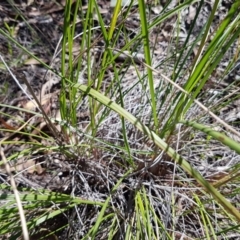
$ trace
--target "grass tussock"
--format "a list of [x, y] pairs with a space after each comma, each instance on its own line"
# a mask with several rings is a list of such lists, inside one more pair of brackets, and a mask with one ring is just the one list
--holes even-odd
[[3, 44], [0, 48], [1, 57], [0, 70], [0, 148], [1, 152], [0, 189], [0, 235], [4, 239], [236, 239], [240, 237], [239, 187], [240, 159], [239, 106], [239, 71], [240, 1], [234, 1], [174, 1], [147, 1], [111, 2], [89, 1], [87, 5], [77, 0], [51, 4], [32, 3], [28, 6], [11, 2], [2, 8], [5, 15], [9, 16], [8, 7], [14, 10], [15, 21], [7, 17], [0, 32]]

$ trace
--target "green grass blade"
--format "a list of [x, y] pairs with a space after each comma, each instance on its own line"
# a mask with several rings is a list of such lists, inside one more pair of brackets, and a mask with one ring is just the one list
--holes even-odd
[[[104, 215], [108, 207], [109, 203], [111, 199], [111, 196], [109, 196], [103, 205], [101, 210], [99, 214], [95, 224], [91, 230], [89, 232], [83, 239], [89, 239], [89, 235], [91, 238], [91, 239], [95, 239], [95, 237], [102, 222], [104, 217]], [[126, 172], [123, 177], [119, 179], [115, 186], [114, 186], [112, 190], [112, 194], [114, 193], [122, 182], [129, 174], [132, 170], [130, 170]]]
[[[148, 24], [146, 16], [146, 6], [144, 0], [139, 0], [138, 3], [139, 3], [139, 7], [141, 24], [142, 34], [144, 50], [145, 58], [146, 63], [150, 66], [152, 66], [151, 60], [152, 58], [150, 52], [149, 36], [148, 29]], [[156, 105], [156, 100], [155, 96], [154, 83], [152, 71], [150, 68], [147, 68], [148, 80], [148, 82], [150, 90], [152, 112], [154, 121], [154, 130], [158, 131], [158, 121]]]
[[202, 124], [201, 124], [194, 122], [182, 120], [178, 122], [185, 124], [184, 125], [190, 126], [205, 133], [210, 136], [224, 144], [226, 146], [227, 146], [238, 153], [239, 155], [240, 153], [240, 144], [232, 139], [228, 137], [224, 134], [214, 130], [211, 128]]

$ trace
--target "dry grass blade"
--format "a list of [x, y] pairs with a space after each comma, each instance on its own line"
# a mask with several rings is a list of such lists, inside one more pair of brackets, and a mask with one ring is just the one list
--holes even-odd
[[12, 189], [14, 193], [18, 209], [21, 222], [23, 238], [25, 240], [30, 240], [29, 235], [26, 220], [23, 208], [19, 195], [15, 182], [14, 178], [11, 172], [10, 167], [8, 163], [6, 158], [2, 149], [1, 142], [0, 144], [0, 154], [4, 163], [6, 170], [6, 171], [8, 174], [9, 175], [12, 188]]

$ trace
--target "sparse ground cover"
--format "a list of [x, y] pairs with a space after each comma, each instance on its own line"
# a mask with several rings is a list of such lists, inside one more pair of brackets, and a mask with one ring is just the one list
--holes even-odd
[[0, 170], [0, 239], [240, 239], [240, 195], [239, 191], [240, 173], [239, 115], [240, 47], [240, 1], [179, 1], [175, 0], [144, 2], [140, 0], [122, 7], [119, 1], [69, 1], [5, 1], [0, 3], [0, 151], [1, 155]]

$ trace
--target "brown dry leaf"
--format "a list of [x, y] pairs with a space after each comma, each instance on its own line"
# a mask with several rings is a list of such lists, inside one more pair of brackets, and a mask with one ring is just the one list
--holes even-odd
[[22, 165], [20, 165], [22, 168], [22, 170], [27, 170], [27, 172], [31, 174], [35, 172], [36, 168], [35, 170], [35, 161], [31, 159], [30, 160], [26, 160], [28, 161], [22, 163]]
[[28, 0], [27, 2], [27, 6], [30, 6], [33, 2], [34, 4], [34, 0]]
[[[42, 64], [40, 62], [33, 58], [29, 58], [31, 59], [27, 59], [24, 63], [26, 65], [33, 65]], [[43, 62], [47, 62], [47, 60], [43, 59], [39, 59]]]
[[40, 166], [42, 165], [38, 164], [36, 165], [35, 161], [32, 159], [28, 159], [30, 160], [24, 161], [23, 159], [19, 159], [17, 164], [11, 167], [10, 170], [12, 172], [16, 171], [17, 172], [23, 171], [25, 170], [30, 174], [34, 174], [32, 173], [37, 172], [38, 174], [42, 174], [43, 173], [45, 169]]
[[[41, 16], [47, 14], [53, 13], [58, 11], [63, 10], [66, 4], [66, 0], [62, 0], [59, 2], [57, 2], [57, 4], [53, 1], [52, 3], [51, 1], [47, 2], [44, 3], [44, 7], [39, 11], [38, 9], [33, 8], [28, 14], [28, 16], [33, 17], [37, 16]], [[73, 0], [72, 3], [73, 4], [76, 0]]]
[[[25, 105], [24, 103], [23, 108], [25, 108], [25, 109], [34, 111], [36, 108], [37, 104], [35, 100], [32, 100], [28, 101]], [[41, 105], [45, 105], [45, 104], [49, 103], [50, 100], [53, 95], [54, 94], [50, 93], [48, 94], [44, 95], [46, 96], [38, 97], [39, 102], [40, 100]]]
[[35, 128], [32, 132], [32, 135], [37, 135], [42, 129], [44, 127], [47, 125], [46, 122], [41, 122], [39, 126]]
[[0, 117], [0, 123], [7, 129], [11, 130], [15, 130], [18, 128], [14, 127], [13, 127], [5, 121]]
[[15, 171], [18, 172], [22, 171], [27, 169], [28, 173], [33, 173], [35, 170], [35, 161], [31, 159], [26, 161], [22, 160], [24, 159], [19, 159], [17, 163], [18, 164], [13, 165], [15, 166], [10, 167], [10, 171], [13, 172]]
[[40, 164], [37, 164], [35, 167], [35, 172], [36, 170], [37, 174], [41, 175], [45, 170], [46, 169], [42, 168]]
[[[63, 121], [62, 120], [60, 110], [58, 110], [56, 114], [55, 119], [59, 122]], [[60, 125], [58, 124], [57, 123], [56, 128], [60, 133], [61, 131], [62, 130]]]

